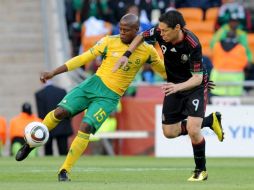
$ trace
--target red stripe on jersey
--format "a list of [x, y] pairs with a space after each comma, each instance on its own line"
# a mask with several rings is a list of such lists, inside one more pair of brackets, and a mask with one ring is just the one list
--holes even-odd
[[196, 64], [195, 62], [193, 68], [194, 66], [193, 71], [194, 72], [200, 72], [201, 68], [201, 63], [200, 62], [196, 62]]
[[149, 37], [150, 35], [150, 30], [146, 31], [144, 31], [142, 35], [144, 36], [142, 37]]
[[206, 106], [208, 102], [208, 75], [205, 75], [204, 78], [204, 82], [203, 80], [204, 84], [204, 113], [206, 110]]
[[192, 39], [189, 35], [185, 35], [187, 36], [184, 38], [186, 38], [189, 43], [190, 41], [190, 45], [194, 48], [198, 45], [197, 42], [195, 42], [193, 38]]

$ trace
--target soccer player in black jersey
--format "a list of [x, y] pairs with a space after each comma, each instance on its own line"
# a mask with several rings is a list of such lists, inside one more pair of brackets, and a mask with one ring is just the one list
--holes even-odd
[[215, 133], [220, 141], [223, 141], [223, 133], [221, 125], [221, 115], [217, 112], [211, 114], [207, 117], [204, 118], [207, 99], [208, 77], [202, 63], [202, 48], [198, 39], [193, 33], [185, 28], [185, 22], [181, 13], [175, 10], [164, 13], [160, 16], [158, 26], [144, 32], [133, 40], [128, 49], [116, 64], [113, 70], [113, 72], [122, 66], [128, 65], [128, 58], [139, 44], [144, 40], [153, 42], [158, 41], [164, 56], [164, 60], [167, 76], [167, 83], [162, 88], [165, 94], [162, 113], [162, 125], [164, 136], [168, 138], [174, 138], [179, 136], [188, 134], [191, 140], [193, 149], [195, 163], [196, 165], [193, 174], [187, 181], [202, 181], [208, 179], [208, 174], [206, 170], [205, 144], [205, 140], [201, 132], [202, 127], [207, 126], [211, 128]]

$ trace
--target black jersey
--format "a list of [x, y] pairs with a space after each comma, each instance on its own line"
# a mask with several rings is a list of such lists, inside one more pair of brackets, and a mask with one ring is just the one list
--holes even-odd
[[144, 41], [153, 42], [157, 41], [161, 48], [162, 52], [164, 56], [164, 62], [166, 70], [167, 76], [167, 82], [179, 83], [187, 81], [188, 79], [192, 77], [192, 73], [198, 73], [203, 72], [205, 78], [206, 72], [202, 63], [202, 49], [199, 41], [197, 37], [190, 31], [186, 29], [183, 29], [184, 36], [183, 40], [175, 44], [169, 42], [165, 42], [162, 38], [160, 34], [160, 28], [155, 27], [143, 32]]

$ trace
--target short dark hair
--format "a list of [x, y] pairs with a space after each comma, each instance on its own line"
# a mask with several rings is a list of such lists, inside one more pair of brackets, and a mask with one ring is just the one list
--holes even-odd
[[171, 10], [166, 12], [160, 16], [159, 21], [164, 23], [168, 25], [168, 27], [172, 28], [176, 28], [175, 27], [178, 23], [182, 29], [186, 24], [182, 14], [179, 12], [175, 10]]
[[32, 108], [30, 103], [26, 102], [22, 105], [22, 112], [26, 113], [30, 115], [32, 114]]

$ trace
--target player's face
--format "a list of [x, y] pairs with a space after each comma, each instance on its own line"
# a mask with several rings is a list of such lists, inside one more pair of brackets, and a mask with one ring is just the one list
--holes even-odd
[[137, 27], [124, 22], [120, 22], [120, 38], [123, 43], [127, 44], [131, 43], [131, 42], [135, 37], [138, 30]]
[[162, 22], [159, 22], [159, 26], [158, 26], [160, 30], [161, 34], [160, 34], [162, 38], [165, 42], [171, 42], [175, 41], [178, 37], [178, 33], [179, 33], [178, 27], [172, 28], [168, 27], [168, 25]]

